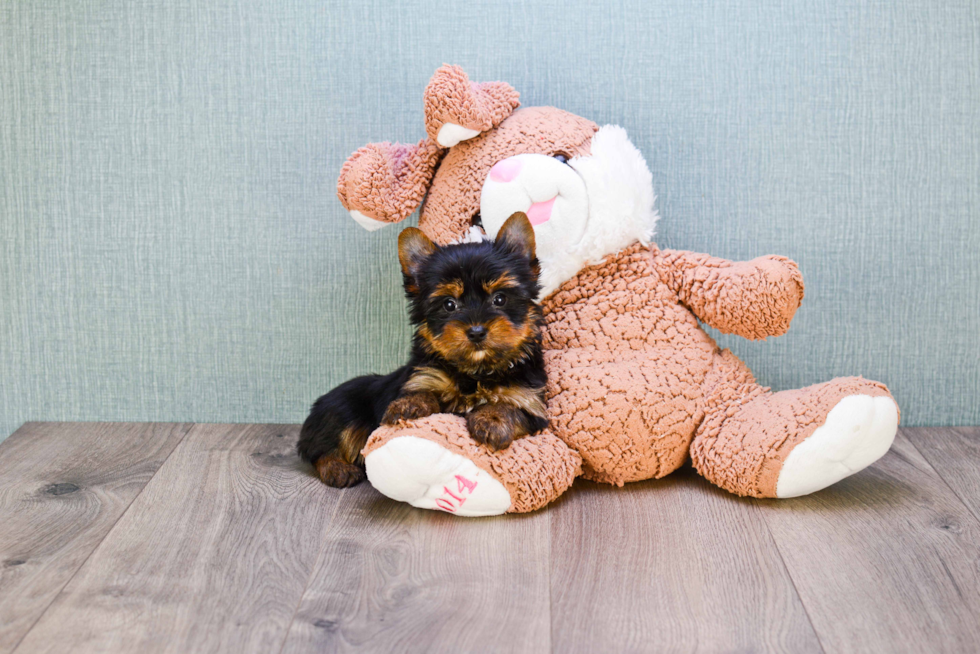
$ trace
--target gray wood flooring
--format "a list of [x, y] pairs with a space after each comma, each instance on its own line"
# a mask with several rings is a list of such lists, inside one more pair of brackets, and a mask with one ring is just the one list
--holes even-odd
[[782, 501], [740, 499], [718, 490], [687, 468], [665, 479], [613, 488], [580, 481], [551, 507], [531, 515], [467, 520], [391, 502], [365, 484], [343, 491], [323, 487], [293, 454], [297, 425], [29, 423], [0, 445], [0, 654], [44, 652], [754, 652], [980, 652], [980, 428], [903, 429], [891, 451], [874, 466], [814, 496]]

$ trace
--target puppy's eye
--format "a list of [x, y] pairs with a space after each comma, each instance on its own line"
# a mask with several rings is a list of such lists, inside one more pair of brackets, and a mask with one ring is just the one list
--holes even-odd
[[553, 155], [553, 158], [560, 162], [560, 163], [567, 164], [569, 159], [568, 155], [562, 152], [558, 152]]
[[452, 298], [446, 298], [443, 303], [443, 308], [448, 312], [453, 312], [457, 309], [457, 305], [456, 301]]
[[506, 305], [507, 301], [507, 297], [502, 293], [496, 293], [492, 298], [492, 304], [497, 307], [502, 307]]
[[482, 221], [482, 217], [480, 211], [478, 211], [471, 217], [471, 222], [472, 226], [483, 227]]

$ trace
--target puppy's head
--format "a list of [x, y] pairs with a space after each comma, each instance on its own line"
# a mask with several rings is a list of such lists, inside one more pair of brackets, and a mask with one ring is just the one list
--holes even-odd
[[467, 374], [483, 374], [504, 369], [528, 355], [539, 336], [540, 308], [533, 302], [540, 290], [533, 228], [524, 213], [514, 213], [501, 228], [495, 241], [438, 246], [416, 228], [406, 228], [399, 237], [399, 255], [413, 323], [417, 326], [417, 337], [425, 350], [444, 359], [450, 364]]

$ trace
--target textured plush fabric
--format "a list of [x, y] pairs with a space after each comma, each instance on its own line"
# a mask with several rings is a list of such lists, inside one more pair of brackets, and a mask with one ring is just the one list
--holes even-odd
[[434, 176], [431, 189], [420, 216], [419, 227], [438, 243], [445, 244], [456, 241], [465, 236], [470, 227], [472, 217], [480, 210], [480, 190], [491, 167], [502, 158], [527, 152], [548, 153], [561, 151], [570, 155], [583, 154], [588, 151], [588, 143], [598, 127], [592, 122], [556, 108], [530, 107], [516, 111], [497, 128], [461, 143], [447, 152]]
[[665, 282], [677, 295], [681, 302], [692, 309], [707, 324], [725, 334], [733, 334], [753, 340], [762, 340], [771, 336], [781, 336], [787, 332], [792, 319], [802, 302], [804, 291], [803, 279], [796, 263], [783, 256], [769, 255], [746, 262], [732, 262], [703, 254], [668, 250], [658, 254], [656, 262]]
[[347, 209], [360, 212], [369, 218], [382, 222], [398, 222], [408, 217], [421, 203], [444, 150], [427, 138], [415, 144], [394, 144], [387, 142], [369, 144], [361, 148], [346, 161], [338, 178], [337, 197]]
[[760, 382], [779, 391], [856, 373], [886, 382], [903, 410], [902, 425], [980, 424], [980, 156], [980, 68], [977, 64], [978, 5], [968, 0], [762, 2], [753, 0], [712, 3], [678, 0], [469, 2], [453, 11], [443, 2], [271, 0], [145, 0], [140, 3], [0, 1], [0, 439], [26, 420], [173, 420], [301, 423], [315, 397], [354, 374], [388, 371], [404, 362], [409, 338], [395, 244], [400, 225], [369, 234], [352, 221], [335, 195], [337, 172], [357, 147], [386, 140], [415, 144], [426, 135], [422, 90], [440, 64], [459, 63], [475, 81], [504, 80], [520, 91], [523, 106], [556, 106], [600, 124], [621, 124], [648, 161], [658, 194], [658, 245], [743, 261], [774, 251], [799, 263], [808, 293], [787, 335], [764, 342], [718, 337], [751, 367]]
[[426, 129], [430, 139], [436, 141], [441, 127], [447, 122], [480, 132], [496, 126], [509, 115], [519, 104], [519, 93], [505, 82], [472, 83], [460, 66], [448, 65], [440, 68], [429, 82], [423, 95]]
[[469, 436], [464, 418], [447, 414], [437, 414], [420, 420], [404, 422], [392, 427], [383, 426], [372, 434], [363, 451], [366, 456], [392, 439], [401, 436], [419, 436], [437, 443], [451, 452], [464, 456], [502, 483], [511, 496], [512, 503], [508, 513], [523, 513], [541, 508], [565, 492], [581, 472], [581, 457], [552, 434], [546, 431], [514, 441], [506, 450], [496, 454], [484, 445], [478, 444]]
[[858, 377], [842, 378], [805, 388], [782, 391], [774, 394], [756, 384], [747, 368], [726, 350], [716, 355], [713, 368], [705, 384], [704, 419], [690, 448], [691, 459], [698, 472], [717, 485], [739, 495], [766, 498], [776, 497], [777, 482], [783, 464], [793, 448], [824, 424], [829, 411], [848, 395], [891, 396], [883, 384]]
[[721, 351], [698, 325], [698, 317], [724, 331], [758, 339], [785, 333], [803, 296], [803, 281], [795, 264], [784, 257], [765, 257], [749, 262], [731, 262], [689, 252], [663, 251], [636, 244], [603, 264], [589, 267], [544, 301], [548, 409], [553, 431], [583, 456], [583, 475], [596, 481], [616, 484], [664, 476], [680, 467], [690, 452], [698, 471], [720, 487], [741, 495], [774, 498], [779, 467], [793, 447], [817, 428], [837, 401], [849, 394], [888, 395], [883, 384], [844, 378], [806, 389], [773, 394], [756, 384], [749, 369], [728, 351]]
[[[425, 120], [428, 137], [415, 144], [372, 143], [362, 147], [345, 162], [338, 180], [337, 195], [344, 207], [380, 222], [401, 222], [417, 209], [429, 187], [436, 167], [446, 149], [436, 143], [440, 129], [447, 123], [479, 131], [494, 127], [507, 117], [519, 103], [517, 91], [503, 82], [472, 83], [459, 66], [442, 66], [433, 76], [424, 93]], [[442, 209], [437, 204], [433, 210]]]

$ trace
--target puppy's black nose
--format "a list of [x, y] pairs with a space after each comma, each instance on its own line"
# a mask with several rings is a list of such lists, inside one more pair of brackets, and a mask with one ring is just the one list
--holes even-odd
[[466, 332], [467, 336], [472, 343], [479, 343], [485, 340], [487, 333], [486, 327], [479, 325], [473, 325], [468, 328]]

